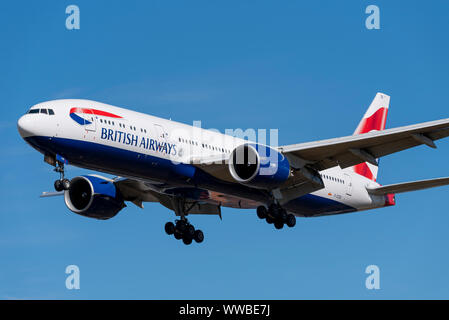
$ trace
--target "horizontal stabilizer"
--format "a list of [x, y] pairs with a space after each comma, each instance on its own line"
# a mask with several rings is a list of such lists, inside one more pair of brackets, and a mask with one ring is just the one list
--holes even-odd
[[372, 188], [367, 188], [367, 190], [370, 194], [377, 195], [383, 195], [397, 193], [401, 193], [420, 190], [436, 187], [440, 186], [449, 185], [449, 176], [444, 178], [440, 178], [425, 180], [416, 181], [403, 183], [394, 184]]

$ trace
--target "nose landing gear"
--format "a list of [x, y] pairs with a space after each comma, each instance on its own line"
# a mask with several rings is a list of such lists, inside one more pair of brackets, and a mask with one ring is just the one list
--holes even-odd
[[289, 227], [294, 227], [296, 224], [296, 217], [292, 214], [288, 213], [285, 209], [278, 205], [273, 204], [268, 207], [268, 209], [264, 206], [259, 206], [257, 209], [257, 215], [260, 219], [264, 219], [269, 224], [274, 224], [276, 229], [282, 229], [285, 223]]
[[55, 179], [54, 186], [55, 190], [58, 192], [62, 191], [67, 190], [70, 188], [70, 180], [66, 179], [64, 176], [64, 164], [59, 162], [57, 162], [54, 171], [60, 174], [60, 179], [56, 180]]

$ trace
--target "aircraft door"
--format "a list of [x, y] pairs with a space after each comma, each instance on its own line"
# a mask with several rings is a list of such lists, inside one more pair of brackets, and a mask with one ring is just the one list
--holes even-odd
[[352, 179], [350, 175], [345, 173], [344, 175], [345, 179], [346, 195], [348, 196], [352, 196], [352, 187], [353, 189]]
[[85, 125], [85, 129], [88, 131], [96, 132], [96, 118], [92, 111], [90, 110], [86, 110], [86, 116], [84, 117]]
[[168, 134], [164, 127], [158, 124], [154, 124], [155, 132], [156, 130], [157, 139], [161, 141], [167, 142], [168, 140]]

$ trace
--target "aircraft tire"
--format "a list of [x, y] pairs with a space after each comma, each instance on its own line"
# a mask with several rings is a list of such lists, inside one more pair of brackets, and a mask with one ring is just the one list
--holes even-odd
[[182, 235], [183, 234], [179, 233], [179, 231], [175, 229], [174, 233], [174, 237], [178, 240], [181, 240], [182, 239]]
[[175, 227], [173, 223], [171, 222], [167, 222], [165, 225], [165, 232], [169, 235], [175, 234], [174, 233], [175, 231]]
[[195, 230], [194, 226], [190, 224], [186, 225], [184, 232], [185, 235], [190, 237], [191, 239], [194, 236]]
[[278, 219], [283, 222], [285, 222], [287, 218], [287, 213], [285, 209], [281, 208], [279, 211], [278, 215]]
[[190, 245], [192, 242], [192, 237], [187, 235], [183, 235], [182, 239], [184, 244], [186, 245]]
[[194, 234], [194, 240], [198, 243], [200, 243], [204, 241], [204, 235], [202, 231], [200, 230], [196, 230]]
[[283, 228], [284, 224], [284, 222], [279, 220], [276, 220], [274, 223], [275, 228], [279, 230]]
[[185, 221], [181, 220], [180, 220], [176, 222], [176, 230], [180, 233], [182, 234], [185, 230], [187, 225]]
[[70, 186], [70, 180], [66, 179], [63, 179], [61, 182], [63, 189], [64, 190], [69, 190]]
[[63, 185], [61, 180], [56, 180], [54, 183], [54, 187], [57, 192], [63, 191], [64, 190]]
[[296, 217], [292, 214], [288, 214], [286, 220], [286, 225], [291, 228], [295, 226], [296, 224]]
[[268, 213], [267, 209], [263, 206], [259, 206], [258, 208], [257, 206], [257, 215], [259, 219], [265, 219], [267, 217]]

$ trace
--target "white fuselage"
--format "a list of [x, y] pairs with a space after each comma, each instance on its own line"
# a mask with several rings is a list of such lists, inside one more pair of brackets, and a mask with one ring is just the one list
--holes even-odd
[[[236, 147], [248, 141], [220, 133], [176, 122], [89, 100], [56, 100], [37, 104], [30, 109], [46, 109], [47, 113], [27, 113], [20, 119], [18, 124], [20, 133], [25, 140], [42, 153], [51, 152], [59, 154], [67, 158], [69, 162], [77, 166], [149, 182], [178, 185], [180, 180], [176, 176], [183, 175], [188, 177], [192, 169], [192, 161], [229, 155]], [[320, 215], [343, 213], [387, 206], [384, 196], [371, 196], [365, 187], [379, 184], [358, 174], [351, 168], [343, 169], [336, 167], [320, 172], [325, 187], [304, 197], [292, 201], [290, 211], [301, 217], [303, 211], [315, 211]], [[258, 192], [253, 198], [250, 188], [238, 186], [231, 188], [225, 184], [217, 184], [213, 179], [200, 186], [210, 191], [209, 198], [203, 200], [231, 207], [253, 208], [263, 202]], [[50, 108], [54, 114], [49, 114]], [[101, 157], [100, 152], [106, 156]]]

